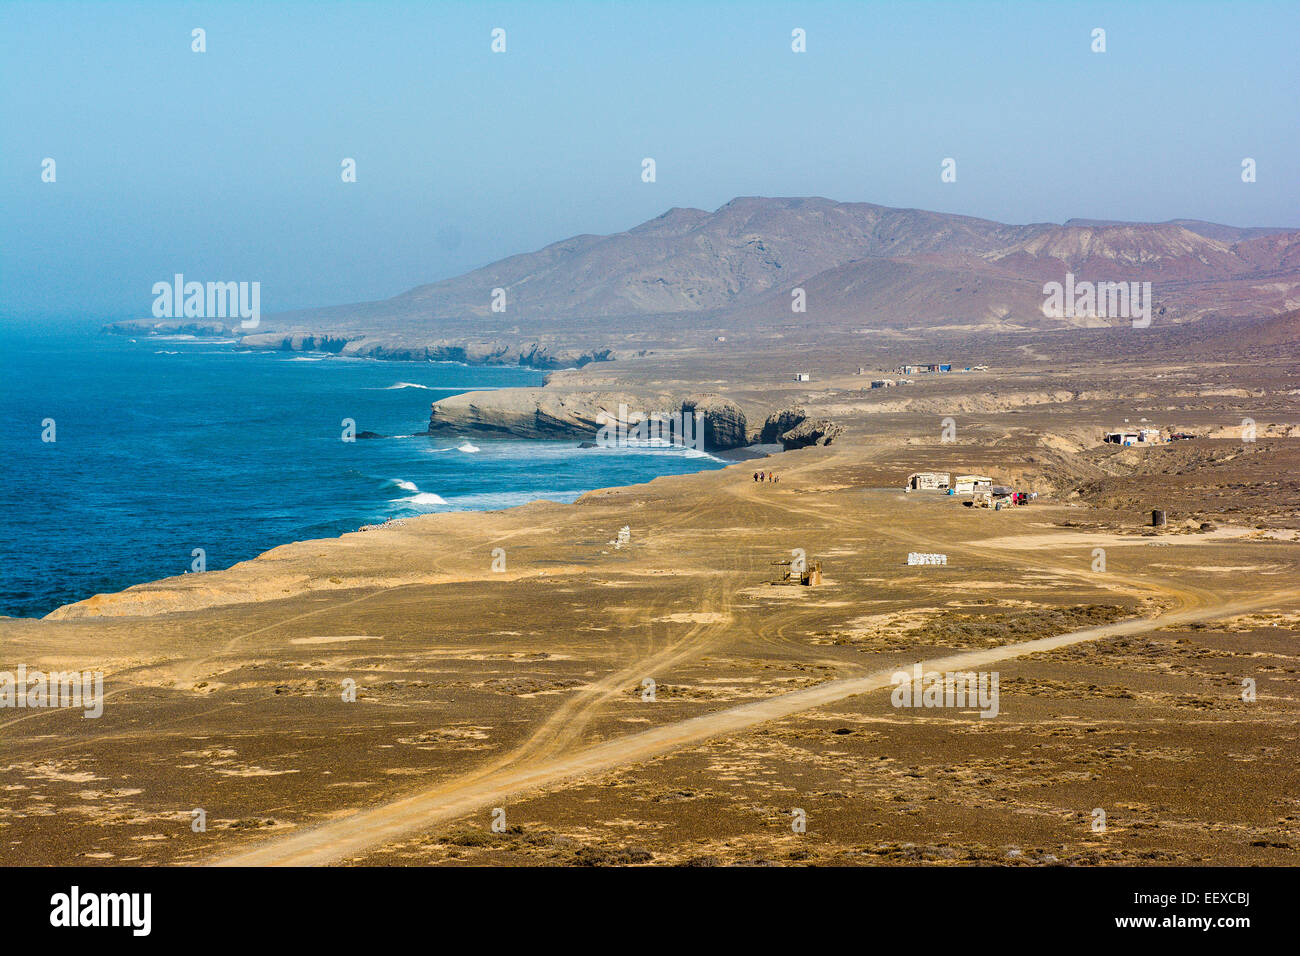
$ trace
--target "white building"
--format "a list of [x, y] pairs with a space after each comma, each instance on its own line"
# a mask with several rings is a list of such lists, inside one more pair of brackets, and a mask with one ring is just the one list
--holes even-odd
[[1142, 428], [1135, 430], [1125, 430], [1106, 433], [1104, 437], [1104, 442], [1125, 445], [1152, 443], [1159, 443], [1161, 439], [1160, 429], [1148, 428]]
[[946, 490], [949, 486], [949, 475], [945, 473], [921, 472], [908, 475], [906, 487], [910, 490]]
[[991, 477], [979, 475], [956, 475], [953, 480], [953, 489], [956, 494], [987, 492], [991, 491], [993, 481]]

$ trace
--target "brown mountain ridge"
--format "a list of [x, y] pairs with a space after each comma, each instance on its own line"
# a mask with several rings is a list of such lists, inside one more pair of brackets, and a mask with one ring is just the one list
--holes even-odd
[[[313, 337], [286, 338], [282, 332], [314, 333], [340, 345], [365, 340], [369, 349], [401, 350], [435, 338], [477, 337], [495, 349], [530, 341], [584, 347], [593, 343], [578, 330], [600, 325], [651, 331], [690, 319], [718, 331], [810, 324], [828, 328], [1006, 331], [1118, 324], [1126, 319], [1044, 315], [1044, 283], [1076, 280], [1150, 283], [1157, 324], [1179, 324], [1207, 317], [1259, 317], [1300, 307], [1300, 229], [1243, 228], [1187, 219], [1152, 224], [1087, 220], [1011, 225], [974, 217], [825, 199], [740, 197], [714, 211], [677, 207], [626, 231], [605, 236], [580, 235], [379, 301], [268, 315], [260, 332], [247, 343], [257, 347], [309, 348]], [[803, 288], [807, 311], [792, 311], [792, 292]], [[505, 312], [492, 310], [494, 290], [504, 290]]]

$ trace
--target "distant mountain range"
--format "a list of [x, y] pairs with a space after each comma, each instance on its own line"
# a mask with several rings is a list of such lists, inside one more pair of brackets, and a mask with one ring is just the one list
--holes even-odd
[[[1043, 313], [1045, 282], [1064, 282], [1068, 272], [1079, 281], [1151, 282], [1156, 323], [1168, 325], [1210, 316], [1241, 317], [1277, 314], [1300, 306], [1300, 229], [1242, 228], [1192, 220], [1147, 224], [1074, 219], [1064, 224], [1009, 225], [972, 217], [815, 198], [736, 198], [714, 212], [678, 207], [627, 231], [605, 236], [581, 235], [380, 301], [267, 316], [263, 328], [333, 333], [353, 340], [362, 335], [408, 341], [423, 336], [541, 336], [595, 320], [634, 316], [643, 328], [654, 320], [697, 317], [704, 327], [722, 329], [815, 324], [835, 328], [949, 329], [1037, 329], [1114, 323], [1093, 317], [1050, 318]], [[807, 312], [792, 312], [792, 289], [804, 289]], [[505, 312], [491, 311], [496, 289], [504, 290]]]

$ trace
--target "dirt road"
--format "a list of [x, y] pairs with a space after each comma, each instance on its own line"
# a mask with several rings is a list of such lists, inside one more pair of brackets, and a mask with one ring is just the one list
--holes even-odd
[[[643, 761], [718, 736], [745, 731], [761, 724], [857, 695], [889, 688], [895, 668], [858, 677], [833, 681], [600, 743], [565, 756], [539, 758], [430, 788], [398, 800], [248, 849], [213, 862], [225, 866], [324, 865], [352, 858], [368, 850], [486, 806], [500, 805], [513, 796], [568, 780]], [[970, 671], [1029, 655], [1107, 638], [1138, 633], [1177, 624], [1188, 624], [1294, 602], [1300, 598], [1291, 588], [1208, 607], [1201, 606], [1152, 618], [1131, 619], [1046, 638], [923, 661], [923, 671]]]

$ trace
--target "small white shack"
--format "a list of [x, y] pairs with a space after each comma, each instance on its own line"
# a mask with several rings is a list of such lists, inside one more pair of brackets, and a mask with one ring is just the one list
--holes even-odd
[[1139, 428], [1141, 429], [1110, 432], [1105, 434], [1104, 441], [1108, 443], [1127, 445], [1150, 443], [1159, 443], [1161, 439], [1160, 429], [1148, 428]]
[[956, 494], [979, 493], [987, 493], [992, 491], [993, 479], [987, 476], [969, 474], [955, 476], [953, 480], [953, 489]]

